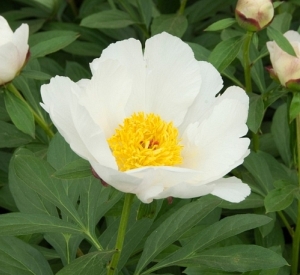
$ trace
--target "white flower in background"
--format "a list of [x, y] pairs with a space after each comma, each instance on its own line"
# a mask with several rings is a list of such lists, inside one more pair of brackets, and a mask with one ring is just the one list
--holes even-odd
[[223, 95], [215, 97], [222, 87], [222, 77], [210, 63], [196, 61], [190, 47], [179, 38], [163, 33], [147, 39], [144, 54], [139, 40], [130, 39], [112, 44], [104, 50], [100, 58], [94, 60], [90, 65], [93, 75], [91, 80], [82, 80], [77, 83], [72, 82], [69, 78], [57, 76], [41, 88], [43, 107], [50, 115], [53, 122], [74, 151], [83, 158], [89, 161], [93, 168], [104, 181], [123, 192], [136, 194], [141, 201], [148, 203], [154, 200], [168, 197], [191, 198], [211, 194], [215, 195], [231, 202], [240, 202], [250, 194], [250, 187], [234, 177], [221, 178], [240, 164], [249, 153], [249, 138], [240, 138], [248, 132], [246, 124], [249, 101], [248, 97], [242, 89], [234, 86], [227, 89]]
[[258, 31], [269, 25], [272, 20], [274, 16], [274, 8], [271, 0], [238, 0], [235, 12], [236, 18], [240, 26], [247, 30], [252, 31]]
[[0, 86], [14, 79], [15, 76], [17, 75], [24, 65], [29, 48], [28, 44], [29, 28], [27, 24], [22, 24], [14, 33], [11, 29], [4, 17], [0, 16]]
[[289, 41], [293, 47], [295, 52], [297, 56], [293, 56], [284, 51], [273, 41], [267, 42], [267, 47], [270, 53], [270, 57], [273, 68], [271, 69], [271, 73], [277, 78], [278, 78], [281, 84], [285, 86], [294, 90], [300, 90], [300, 35], [298, 32], [290, 30], [283, 35], [289, 40]]

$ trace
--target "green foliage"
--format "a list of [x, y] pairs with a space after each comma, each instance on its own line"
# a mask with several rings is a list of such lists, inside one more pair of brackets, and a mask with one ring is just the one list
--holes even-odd
[[[13, 0], [1, 2], [0, 15], [5, 17], [14, 30], [22, 23], [28, 23], [30, 31], [28, 60], [13, 81], [0, 87], [0, 274], [71, 275], [75, 274], [92, 275], [107, 274], [107, 267], [115, 255], [120, 254], [120, 258], [116, 266], [117, 273], [121, 275], [171, 274], [204, 275], [291, 275], [292, 255], [292, 244], [299, 221], [298, 205], [300, 198], [298, 175], [297, 121], [300, 111], [299, 94], [290, 92], [271, 79], [265, 69], [271, 64], [265, 42], [273, 40], [290, 55], [295, 56], [295, 51], [283, 34], [290, 29], [298, 29], [300, 8], [299, 1], [275, 2], [275, 16], [268, 28], [253, 35], [246, 54], [247, 34], [239, 27], [234, 18], [235, 0], [178, 0], [174, 1], [154, 0]], [[251, 195], [239, 203], [231, 203], [210, 195], [201, 198], [156, 200], [149, 204], [142, 203], [135, 197], [128, 219], [122, 251], [116, 250], [117, 238], [125, 195], [92, 175], [91, 163], [93, 156], [86, 160], [75, 154], [54, 126], [49, 116], [41, 106], [41, 86], [57, 75], [68, 77], [75, 82], [93, 77], [89, 65], [110, 44], [125, 39], [133, 38], [140, 40], [144, 48], [146, 39], [164, 31], [180, 38], [190, 46], [197, 60], [209, 62], [222, 74], [224, 89], [234, 85], [250, 90], [245, 78], [245, 58], [249, 56], [251, 91], [249, 97], [248, 132], [246, 136], [251, 139], [250, 152], [241, 165], [229, 172], [227, 176], [235, 176], [251, 187]]]

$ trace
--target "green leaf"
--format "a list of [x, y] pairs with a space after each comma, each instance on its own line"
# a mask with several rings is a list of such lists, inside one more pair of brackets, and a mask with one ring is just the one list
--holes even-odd
[[79, 226], [84, 227], [75, 208], [71, 201], [68, 197], [65, 190], [64, 186], [60, 180], [57, 180], [50, 176], [54, 173], [54, 169], [46, 162], [38, 158], [32, 156], [26, 155], [22, 155], [16, 154], [13, 159], [12, 159], [16, 175], [21, 181], [36, 192], [45, 199], [57, 206], [62, 212], [64, 214], [72, 218]]
[[157, 202], [156, 200], [152, 200], [154, 201], [149, 204], [146, 204], [141, 202], [139, 208], [138, 207], [137, 218], [135, 219], [139, 220], [143, 218], [146, 218], [153, 219], [156, 213], [157, 206]]
[[170, 15], [161, 15], [157, 17], [155, 17], [152, 24], [151, 25], [151, 32], [152, 36], [159, 33], [166, 32], [173, 35], [178, 37], [182, 37], [185, 32], [186, 31], [188, 26], [188, 22], [185, 16], [183, 15], [177, 15], [174, 14]]
[[5, 100], [6, 109], [10, 117], [14, 124], [18, 129], [24, 133], [29, 135], [33, 138], [35, 138], [35, 128], [34, 117], [31, 111], [26, 103], [17, 97], [9, 91], [6, 91], [4, 96]]
[[119, 10], [108, 10], [90, 15], [86, 17], [81, 21], [80, 25], [85, 27], [92, 28], [103, 29], [101, 28], [109, 29], [113, 29], [124, 28], [135, 23], [130, 17], [127, 13]]
[[244, 272], [256, 270], [266, 270], [281, 267], [288, 264], [283, 257], [279, 255], [271, 250], [259, 246], [253, 245], [236, 245], [232, 246], [216, 248], [204, 251], [194, 256], [182, 264], [189, 265], [205, 265], [212, 268], [224, 271], [231, 272]]
[[266, 194], [274, 188], [272, 184], [273, 180], [272, 174], [268, 164], [262, 152], [254, 153], [256, 152], [251, 152], [249, 156], [245, 159], [243, 164], [246, 168], [253, 176], [260, 186], [263, 191], [264, 194]]
[[187, 42], [187, 43], [192, 49], [194, 53], [195, 58], [199, 61], [207, 61], [208, 57], [209, 56], [211, 52], [207, 49], [204, 47], [200, 45], [195, 43]]
[[0, 273], [3, 275], [21, 274], [24, 275], [54, 275], [48, 263], [41, 253], [28, 244], [14, 237], [9, 237], [0, 237]]
[[278, 107], [273, 117], [273, 119], [271, 127], [271, 132], [275, 142], [276, 146], [281, 157], [285, 164], [289, 167], [291, 167], [292, 163], [292, 158], [290, 140], [290, 131], [288, 121], [288, 115], [287, 104], [282, 104], [282, 105]]
[[246, 199], [239, 203], [233, 203], [223, 200], [220, 206], [221, 208], [228, 209], [247, 209], [263, 207], [264, 205], [264, 198], [261, 196], [252, 192]]
[[[56, 206], [46, 200], [24, 183], [22, 179], [18, 178], [15, 171], [14, 161], [13, 160], [10, 162], [9, 171], [9, 187], [15, 202], [19, 210], [24, 213], [31, 213], [49, 215], [58, 217], [57, 209]], [[24, 155], [29, 155], [33, 156], [33, 153], [26, 149], [22, 148], [17, 150], [15, 154]]]
[[76, 40], [78, 41], [75, 41], [71, 44], [64, 48], [63, 51], [64, 51], [71, 54], [82, 56], [87, 56], [98, 57], [100, 56], [102, 51], [104, 48], [102, 45], [90, 42], [80, 41]]
[[56, 52], [64, 48], [70, 44], [74, 41], [79, 37], [79, 34], [75, 32], [69, 31], [47, 31], [49, 32], [44, 32], [35, 34], [31, 37], [30, 41], [30, 45], [32, 45], [30, 49], [31, 54], [31, 58], [35, 58], [42, 57], [49, 54]]
[[15, 213], [9, 213], [0, 215], [0, 235], [9, 236], [14, 236], [30, 234], [37, 233], [41, 233], [52, 232], [74, 234], [82, 234], [81, 229], [71, 223], [66, 222], [56, 217], [39, 214]]
[[137, 2], [138, 8], [144, 23], [148, 29], [152, 16], [152, 5], [153, 5], [152, 1], [148, 0], [137, 0]]
[[209, 196], [206, 196], [196, 201], [184, 206], [177, 211], [163, 222], [160, 225], [156, 230], [151, 233], [147, 240], [142, 254], [139, 261], [136, 269], [136, 273], [139, 274], [146, 265], [159, 253], [165, 248], [172, 243], [180, 238], [187, 230], [191, 228], [198, 223], [219, 205], [221, 201], [217, 198]]
[[234, 236], [243, 232], [269, 223], [271, 219], [267, 217], [262, 215], [248, 214], [242, 215], [237, 215], [225, 218], [207, 227], [194, 237], [185, 245], [174, 253], [167, 257], [161, 261], [156, 265], [142, 274], [147, 274], [153, 271], [167, 266], [176, 265], [187, 261], [193, 257], [195, 253], [205, 249], [208, 247], [228, 238]]
[[[278, 14], [274, 17], [270, 26], [271, 27], [277, 30], [281, 33], [284, 33], [291, 29], [290, 26], [292, 20], [292, 16], [291, 13], [284, 12], [279, 14]], [[282, 2], [274, 2], [274, 4], [279, 3], [284, 3]]]
[[112, 251], [100, 251], [89, 253], [85, 255], [78, 258], [69, 264], [59, 271], [56, 275], [87, 275], [85, 274], [92, 275], [101, 275], [106, 274], [107, 270], [106, 266], [107, 262], [115, 252], [114, 250]]
[[110, 209], [120, 200], [123, 195], [124, 194], [120, 192], [108, 187], [104, 187], [100, 182], [100, 181], [92, 177], [87, 178], [89, 179], [82, 180], [80, 184], [84, 184], [83, 185], [80, 191], [80, 203], [78, 208], [78, 212], [82, 220], [87, 227], [91, 230], [94, 228], [99, 221], [106, 213]]
[[259, 129], [263, 119], [264, 113], [264, 104], [262, 96], [260, 96], [256, 94], [251, 94], [250, 96], [249, 113], [247, 123], [247, 125], [252, 132], [257, 133]]
[[297, 116], [300, 112], [300, 94], [298, 93], [293, 93], [293, 97], [290, 105], [289, 116], [289, 122], [291, 123]]
[[231, 26], [236, 23], [236, 20], [232, 18], [225, 18], [227, 19], [222, 19], [216, 22], [215, 22], [206, 28], [204, 31], [217, 31], [222, 30]]
[[243, 43], [244, 37], [235, 37], [228, 39], [219, 43], [213, 50], [210, 55], [208, 61], [214, 65], [217, 69], [220, 73], [221, 72], [231, 64], [238, 54]]
[[295, 51], [290, 43], [287, 39], [281, 32], [270, 26], [267, 29], [267, 33], [269, 38], [275, 41], [280, 48], [284, 51], [291, 55], [296, 57], [297, 56], [295, 52]]
[[92, 174], [91, 170], [91, 166], [88, 161], [87, 161], [83, 159], [78, 159], [74, 161], [70, 163], [69, 163], [60, 169], [56, 171], [53, 175], [54, 177], [64, 179], [76, 179], [90, 177]]
[[11, 148], [18, 147], [22, 145], [26, 144], [32, 141], [32, 138], [28, 135], [25, 134], [20, 131], [13, 125], [12, 124], [1, 121], [0, 122], [0, 148]]
[[38, 80], [49, 80], [52, 76], [46, 73], [40, 71], [28, 70], [22, 70], [21, 75], [25, 77], [26, 78], [30, 78]]
[[67, 60], [65, 71], [65, 75], [75, 82], [76, 82], [82, 79], [83, 78], [91, 78], [91, 73], [88, 71], [82, 66], [76, 62], [68, 61]]
[[[250, 60], [252, 60], [252, 65], [253, 63], [251, 70], [251, 75], [253, 80], [259, 89], [260, 93], [263, 94], [265, 93], [266, 89], [265, 78], [264, 73], [265, 75], [265, 71], [262, 60], [260, 57], [261, 55], [258, 51], [253, 42], [250, 45]], [[268, 56], [268, 52], [267, 50], [267, 54]], [[253, 36], [256, 37], [258, 36]]]
[[298, 189], [297, 186], [291, 185], [287, 185], [287, 186], [280, 188], [275, 189], [268, 193], [265, 199], [265, 203], [266, 211], [269, 212], [273, 212], [280, 211], [285, 209], [292, 204], [294, 198], [294, 194], [296, 193]]

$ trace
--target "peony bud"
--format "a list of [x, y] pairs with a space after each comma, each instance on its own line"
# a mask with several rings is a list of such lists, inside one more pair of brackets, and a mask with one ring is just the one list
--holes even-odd
[[29, 28], [27, 24], [22, 24], [14, 33], [11, 29], [4, 17], [0, 16], [0, 70], [0, 85], [2, 85], [13, 80], [25, 64], [29, 48], [28, 43]]
[[300, 91], [300, 34], [295, 31], [287, 31], [284, 35], [289, 41], [293, 47], [295, 52], [297, 56], [293, 56], [284, 51], [273, 41], [267, 42], [267, 47], [270, 53], [270, 57], [274, 72], [277, 77], [282, 85], [292, 90]]
[[249, 31], [258, 31], [264, 28], [272, 21], [274, 14], [274, 9], [271, 0], [238, 0], [235, 12], [236, 17], [237, 21], [241, 27]]

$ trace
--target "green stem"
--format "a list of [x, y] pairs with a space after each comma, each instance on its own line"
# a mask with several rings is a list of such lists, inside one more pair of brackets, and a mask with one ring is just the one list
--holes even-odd
[[244, 69], [245, 79], [245, 83], [246, 91], [248, 94], [252, 93], [251, 73], [250, 54], [249, 55], [250, 50], [250, 47], [253, 35], [253, 32], [248, 31], [246, 35], [246, 38], [244, 43], [243, 54]]
[[293, 238], [294, 234], [294, 231], [292, 227], [291, 227], [284, 214], [282, 211], [278, 211], [277, 213], [280, 217], [287, 229], [291, 237]]
[[123, 246], [126, 229], [130, 213], [131, 206], [135, 195], [131, 194], [127, 193], [129, 194], [125, 194], [125, 199], [122, 212], [119, 228], [117, 237], [115, 250], [116, 250], [109, 265], [108, 266], [107, 275], [111, 275], [118, 274], [117, 271], [117, 267], [122, 250]]
[[[293, 237], [292, 256], [291, 274], [293, 275], [297, 275], [298, 274], [299, 256], [300, 233], [300, 200], [298, 200], [298, 208], [297, 221], [295, 231], [295, 233]], [[296, 118], [296, 122], [297, 142], [297, 155], [298, 175], [298, 182], [300, 187], [300, 114], [298, 114]]]
[[54, 134], [50, 128], [49, 127], [49, 126], [42, 117], [38, 115], [35, 111], [27, 102], [16, 88], [12, 83], [11, 83], [7, 85], [6, 88], [17, 97], [23, 101], [28, 107], [32, 113], [37, 124], [44, 130], [47, 135], [51, 138], [55, 135]]
[[180, 7], [178, 11], [178, 15], [182, 15], [184, 12], [187, 1], [188, 0], [181, 0], [181, 3]]
[[[243, 49], [243, 63], [244, 67], [245, 83], [245, 89], [248, 95], [252, 93], [252, 89], [251, 72], [250, 52], [250, 46], [252, 41], [253, 33], [253, 32], [248, 31], [246, 35], [246, 36]], [[253, 149], [256, 153], [259, 149], [259, 137], [258, 133], [253, 132], [252, 135], [252, 141]]]

